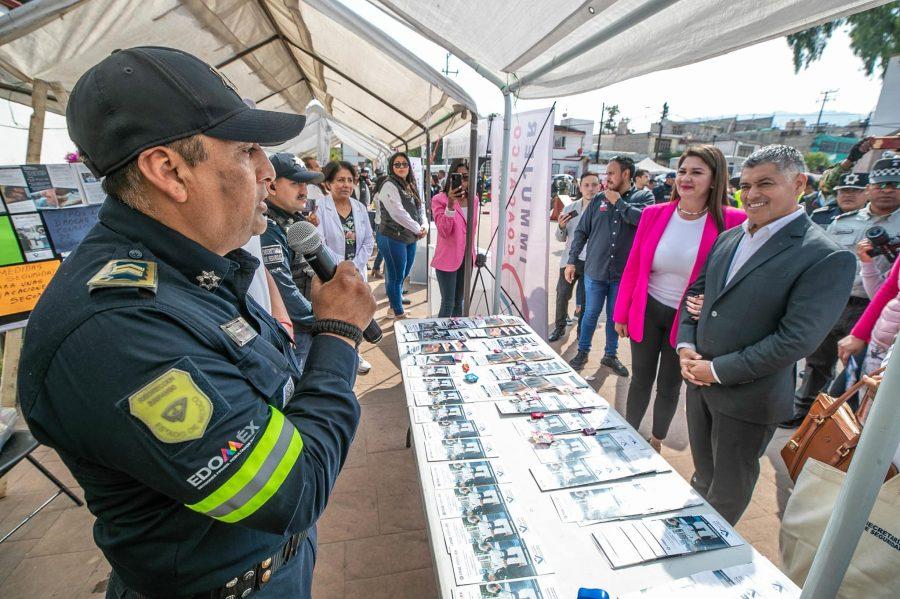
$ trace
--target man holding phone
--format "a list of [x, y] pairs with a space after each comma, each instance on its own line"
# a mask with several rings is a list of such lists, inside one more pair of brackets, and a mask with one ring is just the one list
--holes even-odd
[[308, 184], [320, 182], [325, 177], [320, 173], [307, 170], [303, 163], [290, 153], [278, 153], [269, 157], [277, 176], [269, 185], [267, 200], [267, 228], [260, 238], [264, 266], [268, 269], [278, 288], [290, 318], [291, 323], [283, 323], [293, 335], [295, 344], [295, 354], [302, 370], [312, 339], [310, 333], [314, 321], [310, 304], [313, 272], [302, 256], [294, 252], [287, 244], [286, 229], [299, 220], [306, 220], [318, 226], [318, 219], [315, 213], [315, 199], [307, 199]]
[[560, 261], [560, 270], [556, 292], [555, 326], [548, 339], [551, 343], [561, 339], [565, 333], [568, 317], [568, 305], [574, 289], [576, 297], [576, 306], [575, 315], [577, 319], [579, 332], [585, 301], [584, 284], [582, 279], [587, 248], [583, 249], [575, 262], [575, 277], [571, 283], [565, 278], [565, 268], [568, 262], [569, 252], [575, 231], [581, 218], [593, 197], [601, 191], [601, 181], [597, 174], [589, 172], [583, 175], [579, 187], [581, 198], [574, 201], [564, 208], [557, 219], [558, 227], [555, 231], [556, 240], [567, 243]]

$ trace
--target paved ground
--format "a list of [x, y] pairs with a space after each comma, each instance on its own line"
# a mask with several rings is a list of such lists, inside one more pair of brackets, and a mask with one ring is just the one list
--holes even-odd
[[[362, 420], [349, 457], [319, 526], [319, 549], [313, 595], [317, 599], [427, 599], [436, 595], [419, 486], [411, 452], [404, 447], [408, 422], [395, 342], [386, 313], [386, 303], [382, 280], [371, 284], [380, 304], [378, 314], [386, 336], [379, 346], [364, 346], [364, 355], [374, 366], [369, 374], [358, 378], [356, 389], [362, 408]], [[44, 511], [0, 547], [0, 588], [4, 597], [31, 599], [103, 597], [110, 568], [91, 539], [92, 514], [61, 497], [53, 501]], [[762, 473], [751, 505], [737, 527], [741, 534], [778, 566], [778, 520], [791, 486], [777, 453], [787, 440], [786, 431], [778, 430], [762, 463]], [[0, 537], [52, 493], [52, 485], [25, 461], [10, 472], [8, 497], [0, 500]], [[623, 413], [628, 382], [598, 365], [601, 352], [595, 352], [582, 375]], [[682, 401], [662, 453], [682, 476], [689, 479], [692, 468]], [[42, 447], [34, 455], [66, 483], [75, 483], [54, 452]], [[413, 289], [412, 317], [426, 317], [425, 290]], [[575, 354], [574, 330], [554, 346], [565, 359]], [[554, 242], [551, 259], [550, 304], [552, 308], [556, 266], [561, 247]], [[631, 364], [627, 344], [619, 352], [623, 363]], [[602, 330], [593, 343], [602, 343]]]

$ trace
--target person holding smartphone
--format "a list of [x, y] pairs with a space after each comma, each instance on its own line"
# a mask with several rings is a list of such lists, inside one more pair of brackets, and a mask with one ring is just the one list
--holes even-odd
[[561, 339], [565, 333], [568, 319], [568, 306], [574, 290], [576, 297], [575, 315], [577, 319], [579, 332], [585, 301], [583, 277], [586, 246], [575, 261], [575, 278], [570, 284], [564, 274], [575, 229], [593, 197], [601, 191], [602, 185], [598, 174], [588, 171], [582, 176], [579, 188], [581, 197], [565, 207], [559, 215], [555, 232], [556, 240], [566, 242], [565, 249], [561, 257], [559, 278], [557, 282], [556, 297], [555, 326], [547, 340], [551, 342]]
[[[431, 207], [438, 233], [435, 255], [431, 263], [436, 272], [436, 276], [441, 295], [439, 317], [462, 316], [464, 292], [464, 274], [467, 225], [469, 218], [475, 219], [473, 227], [477, 227], [478, 209], [478, 202], [471, 202], [468, 197], [469, 179], [468, 165], [466, 161], [458, 159], [453, 161], [442, 192], [433, 197]], [[474, 263], [475, 248], [473, 243], [471, 259]]]

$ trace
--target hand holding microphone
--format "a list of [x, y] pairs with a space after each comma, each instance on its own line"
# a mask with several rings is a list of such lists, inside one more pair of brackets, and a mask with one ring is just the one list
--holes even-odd
[[292, 250], [303, 255], [321, 282], [314, 281], [313, 292], [313, 311], [318, 320], [331, 319], [345, 321], [362, 329], [364, 338], [371, 343], [377, 343], [382, 337], [381, 329], [373, 319], [376, 303], [369, 286], [361, 278], [352, 262], [345, 261], [336, 266], [327, 249], [323, 246], [316, 227], [309, 222], [299, 221], [290, 226], [287, 231], [287, 241]]

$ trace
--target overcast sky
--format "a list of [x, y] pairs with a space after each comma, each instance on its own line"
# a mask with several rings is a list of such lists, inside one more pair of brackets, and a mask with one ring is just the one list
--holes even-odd
[[[784, 39], [773, 40], [689, 66], [649, 74], [596, 91], [557, 99], [557, 119], [566, 113], [571, 117], [599, 120], [601, 103], [619, 104], [622, 117], [631, 118], [631, 127], [638, 131], [646, 131], [650, 123], [658, 118], [663, 102], [669, 102], [671, 120], [746, 114], [766, 115], [778, 111], [801, 113], [818, 112], [821, 90], [838, 89], [825, 110], [866, 114], [874, 109], [881, 87], [880, 76], [866, 77], [862, 71], [861, 62], [851, 53], [847, 34], [841, 31], [833, 37], [822, 58], [808, 69], [794, 75], [790, 51]], [[444, 69], [446, 52], [388, 17], [363, 0], [343, 1], [437, 69]], [[0, 164], [21, 163], [24, 159], [30, 109], [0, 100]], [[460, 72], [452, 77], [475, 99], [481, 113], [502, 112], [502, 96], [496, 88], [452, 56], [449, 68]], [[75, 148], [65, 133], [65, 120], [60, 116], [48, 114], [42, 156], [43, 162], [62, 162], [65, 154]], [[515, 103], [517, 111], [549, 106], [553, 100], [522, 100]]]

